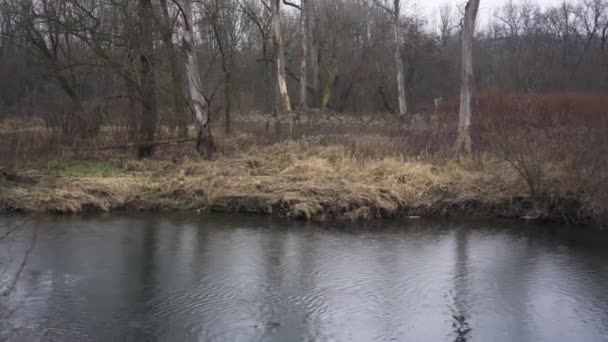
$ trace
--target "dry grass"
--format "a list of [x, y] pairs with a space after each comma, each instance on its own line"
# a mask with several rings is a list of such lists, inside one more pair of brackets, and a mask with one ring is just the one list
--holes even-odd
[[[0, 200], [2, 207], [12, 210], [72, 213], [94, 210], [107, 211], [119, 209], [154, 210], [195, 210], [279, 215], [308, 220], [385, 218], [401, 216], [476, 214], [487, 214], [513, 217], [526, 215], [560, 220], [564, 214], [558, 206], [550, 210], [536, 206], [530, 200], [524, 180], [505, 162], [486, 157], [467, 161], [450, 161], [438, 164], [396, 157], [368, 160], [357, 158], [344, 146], [324, 146], [317, 141], [298, 141], [251, 148], [247, 151], [221, 157], [211, 162], [188, 158], [178, 161], [159, 159], [136, 161], [125, 159], [109, 159], [113, 170], [110, 174], [88, 174], [64, 175], [60, 172], [31, 173], [22, 180], [4, 182]], [[566, 198], [568, 193], [576, 191], [564, 184], [555, 198]], [[578, 217], [567, 217], [568, 220], [581, 220], [585, 208], [576, 208]], [[557, 171], [555, 177], [563, 177]]]
[[[579, 152], [589, 134], [579, 134], [573, 139], [564, 139], [559, 129], [552, 127], [521, 137], [508, 130], [483, 131], [475, 155], [467, 160], [451, 159], [455, 131], [451, 121], [439, 116], [417, 116], [407, 122], [391, 115], [373, 114], [356, 116], [311, 113], [301, 115], [295, 135], [288, 139], [286, 123], [278, 136], [268, 124], [269, 116], [254, 114], [235, 118], [234, 132], [230, 137], [217, 132], [218, 156], [214, 161], [203, 161], [195, 154], [192, 145], [163, 145], [152, 160], [134, 160], [132, 150], [87, 150], [52, 148], [46, 142], [44, 130], [35, 125], [21, 125], [17, 135], [12, 127], [18, 127], [19, 123], [4, 124], [10, 129], [0, 130], [0, 139], [7, 152], [0, 160], [0, 167], [11, 171], [0, 177], [0, 210], [72, 213], [126, 209], [143, 210], [180, 210], [234, 212], [284, 216], [310, 220], [387, 218], [402, 216], [487, 215], [511, 217], [531, 217], [568, 222], [587, 222], [593, 219], [606, 220], [607, 169], [596, 159], [598, 145], [584, 153]], [[110, 127], [102, 127], [100, 135], [80, 146], [90, 148], [110, 144], [115, 140]], [[531, 176], [523, 174], [515, 166], [529, 168]], [[535, 191], [531, 192], [530, 182], [534, 182]]]

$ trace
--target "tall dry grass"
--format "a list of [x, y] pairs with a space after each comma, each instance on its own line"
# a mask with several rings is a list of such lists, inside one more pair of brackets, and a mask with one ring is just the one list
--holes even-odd
[[[605, 220], [608, 189], [608, 130], [603, 97], [594, 95], [568, 96], [554, 95], [520, 96], [497, 94], [486, 94], [476, 99], [473, 128], [474, 155], [465, 160], [454, 160], [452, 148], [457, 134], [457, 114], [448, 108], [449, 102], [438, 114], [419, 114], [405, 119], [381, 112], [361, 115], [320, 112], [298, 113], [296, 128], [290, 136], [288, 122], [282, 122], [277, 135], [270, 115], [255, 113], [234, 117], [232, 136], [226, 136], [221, 128], [216, 130], [219, 153], [215, 161], [202, 162], [188, 144], [163, 145], [152, 160], [134, 160], [131, 148], [106, 150], [100, 147], [129, 142], [128, 129], [115, 121], [102, 126], [96, 135], [70, 148], [50, 143], [47, 131], [33, 120], [30, 124], [4, 122], [0, 131], [3, 167], [18, 170], [39, 170], [37, 186], [19, 187], [5, 181], [4, 186], [9, 189], [0, 199], [4, 206], [17, 209], [77, 212], [91, 208], [106, 210], [128, 207], [146, 209], [192, 209], [277, 214], [310, 219], [384, 217], [412, 215], [479, 214], [539, 217], [571, 222], [585, 222], [595, 218]], [[117, 177], [46, 177], [65, 163], [89, 159], [108, 161], [117, 169]], [[158, 139], [170, 139], [178, 137], [169, 120], [161, 120]]]

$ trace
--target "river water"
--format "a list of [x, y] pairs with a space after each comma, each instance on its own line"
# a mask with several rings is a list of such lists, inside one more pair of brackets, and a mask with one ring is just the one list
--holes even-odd
[[608, 247], [605, 235], [578, 227], [559, 227], [509, 221], [431, 221], [423, 220], [319, 225], [256, 217], [190, 216], [136, 214], [88, 217], [0, 217], [0, 236], [17, 226], [18, 230], [0, 241], [0, 333], [0, 340], [25, 341], [527, 341], [608, 341]]

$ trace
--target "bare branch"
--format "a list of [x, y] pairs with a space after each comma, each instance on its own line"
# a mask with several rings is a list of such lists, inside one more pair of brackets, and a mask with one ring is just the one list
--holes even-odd
[[373, 0], [374, 4], [378, 7], [384, 10], [393, 16], [394, 10], [390, 8], [378, 0]]
[[[268, 11], [272, 11], [271, 6], [263, 0], [260, 0], [261, 2]], [[270, 1], [274, 1], [276, 0], [272, 0]]]
[[288, 6], [296, 8], [301, 11], [302, 9], [302, 7], [294, 3], [287, 0], [283, 0], [283, 3]]
[[186, 24], [184, 25], [188, 25], [188, 21], [186, 18], [186, 13], [185, 13], [183, 8], [179, 1], [180, 0], [172, 0], [172, 1], [178, 8], [178, 10], [181, 15], [183, 19]]

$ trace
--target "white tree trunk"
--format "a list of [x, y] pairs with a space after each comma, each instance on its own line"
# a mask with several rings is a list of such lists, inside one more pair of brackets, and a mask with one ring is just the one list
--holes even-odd
[[398, 93], [399, 115], [402, 116], [407, 114], [407, 105], [405, 93], [405, 80], [403, 70], [403, 63], [400, 48], [401, 50], [402, 40], [399, 29], [400, 17], [400, 0], [394, 0], [393, 14], [394, 47], [394, 55], [395, 61]]
[[299, 106], [301, 110], [308, 110], [307, 86], [308, 88], [308, 69], [307, 64], [309, 56], [308, 50], [309, 40], [309, 26], [310, 28], [309, 19], [309, 0], [301, 0], [301, 48], [300, 83], [300, 104]]
[[209, 116], [207, 111], [206, 104], [202, 91], [202, 85], [198, 65], [198, 61], [195, 49], [193, 30], [193, 20], [191, 0], [182, 0], [181, 7], [184, 23], [183, 42], [186, 59], [185, 63], [187, 95], [188, 104], [197, 128], [197, 149], [199, 153], [207, 159], [211, 157], [215, 150], [215, 148], [209, 125]]
[[476, 17], [479, 8], [480, 0], [469, 0], [466, 6], [462, 35], [461, 88], [459, 119], [459, 131], [456, 146], [456, 152], [460, 155], [464, 154], [466, 155], [471, 153], [472, 147], [470, 127], [471, 121], [471, 103], [473, 80], [473, 60], [472, 51]]
[[271, 21], [273, 32], [274, 57], [276, 66], [276, 78], [281, 104], [281, 110], [283, 113], [291, 111], [291, 103], [287, 89], [285, 71], [285, 67], [284, 48], [280, 24], [280, 0], [272, 0], [271, 5], [272, 17]]

